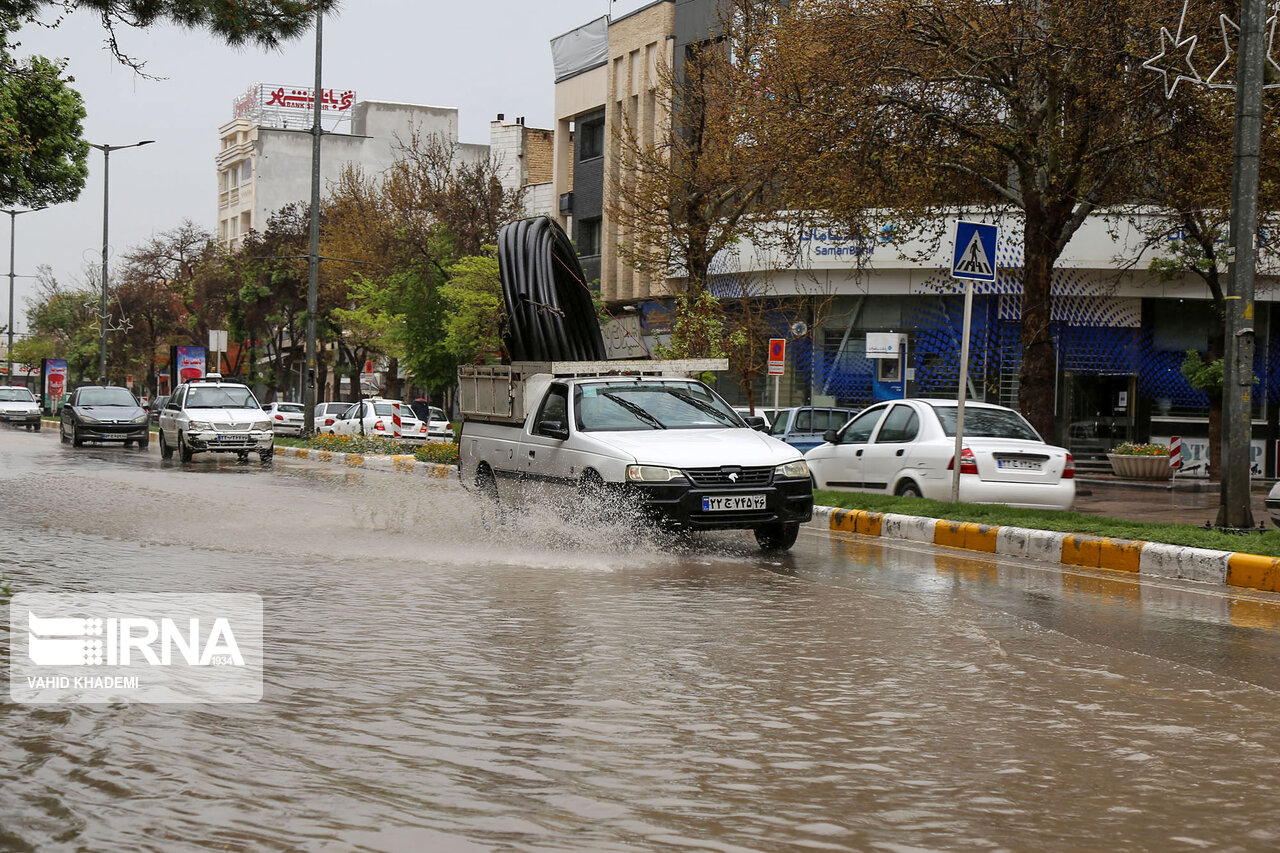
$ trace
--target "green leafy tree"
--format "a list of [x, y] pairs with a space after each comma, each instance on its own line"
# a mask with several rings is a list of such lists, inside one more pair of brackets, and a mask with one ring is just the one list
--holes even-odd
[[502, 346], [501, 327], [505, 312], [495, 246], [485, 246], [483, 255], [464, 256], [447, 269], [448, 279], [440, 290], [446, 308], [444, 348], [460, 363], [481, 363], [491, 354], [499, 352]]
[[0, 204], [36, 208], [76, 199], [83, 187], [88, 173], [86, 161], [90, 145], [81, 138], [82, 121], [86, 114], [81, 97], [62, 76], [62, 65], [41, 57], [33, 57], [14, 64], [4, 52], [0, 57]]

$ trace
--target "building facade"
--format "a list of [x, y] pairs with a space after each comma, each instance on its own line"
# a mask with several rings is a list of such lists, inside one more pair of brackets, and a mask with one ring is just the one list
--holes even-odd
[[[251, 230], [263, 230], [272, 214], [291, 203], [308, 202], [311, 196], [313, 102], [309, 88], [257, 84], [235, 102], [235, 117], [219, 128], [220, 148], [216, 161], [218, 187], [217, 232], [220, 245], [235, 250]], [[458, 112], [456, 108], [357, 100], [351, 91], [329, 90], [323, 91], [321, 176], [322, 192], [351, 164], [375, 175], [391, 167], [401, 146], [415, 134], [421, 137], [437, 135], [456, 145], [459, 157], [472, 161], [489, 158], [489, 145], [458, 142]]]

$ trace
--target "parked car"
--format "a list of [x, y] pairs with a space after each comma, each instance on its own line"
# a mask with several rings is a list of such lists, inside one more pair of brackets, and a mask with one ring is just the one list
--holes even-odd
[[[340, 415], [329, 429], [334, 435], [363, 435], [393, 438], [394, 427], [393, 422], [394, 400], [380, 398], [371, 398], [352, 405]], [[425, 443], [428, 439], [427, 425], [418, 419], [406, 403], [400, 406], [401, 434], [399, 439], [402, 443], [413, 444]]]
[[[757, 406], [754, 413], [754, 417], [764, 418], [766, 432], [770, 431], [772, 427], [772, 420], [769, 411]], [[751, 407], [746, 406], [735, 406], [734, 411], [738, 413], [742, 418], [752, 417]]]
[[26, 427], [28, 431], [41, 431], [41, 414], [39, 403], [28, 388], [17, 386], [0, 387], [0, 423], [8, 423]]
[[89, 385], [74, 389], [65, 401], [60, 414], [60, 435], [62, 442], [81, 447], [86, 441], [134, 443], [140, 448], [147, 448], [150, 436], [148, 414], [131, 391], [124, 387]]
[[960, 501], [976, 503], [997, 503], [1015, 507], [1069, 509], [1075, 499], [1074, 460], [1066, 449], [1047, 444], [1018, 412], [998, 405], [966, 401], [963, 442], [958, 464], [955, 458], [956, 401], [925, 399], [887, 401], [868, 408], [840, 429], [826, 432], [825, 443], [805, 453], [816, 488], [880, 493], [950, 501], [952, 492], [954, 464], [960, 465]]
[[176, 450], [183, 462], [190, 462], [196, 452], [235, 453], [243, 461], [254, 451], [264, 463], [272, 458], [274, 434], [270, 422], [248, 387], [238, 382], [224, 381], [220, 374], [212, 373], [184, 383], [172, 395], [161, 413], [158, 436], [162, 458], [171, 459]]
[[159, 414], [166, 404], [171, 395], [160, 395], [153, 400], [148, 407], [150, 424], [157, 425], [159, 421]]
[[337, 418], [356, 404], [349, 402], [330, 401], [316, 404], [314, 408], [314, 422], [316, 432], [320, 434], [333, 434], [333, 426]]
[[823, 433], [829, 429], [838, 429], [857, 414], [857, 410], [848, 408], [804, 406], [772, 410], [771, 427], [770, 434], [803, 452], [820, 445], [823, 441]]
[[296, 436], [302, 433], [305, 423], [305, 408], [303, 404], [284, 402], [273, 402], [263, 410], [270, 421], [273, 432], [277, 435], [291, 435]]
[[441, 441], [452, 442], [455, 438], [452, 424], [440, 408], [432, 406], [429, 410], [429, 418], [427, 422], [427, 429], [428, 441]]

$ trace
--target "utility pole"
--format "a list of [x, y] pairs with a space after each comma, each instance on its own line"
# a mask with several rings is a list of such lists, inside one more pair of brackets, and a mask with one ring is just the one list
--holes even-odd
[[315, 426], [317, 342], [318, 280], [319, 268], [320, 168], [322, 128], [321, 123], [323, 94], [322, 89], [322, 32], [323, 10], [317, 5], [315, 28], [315, 75], [313, 92], [312, 161], [310, 218], [310, 239], [308, 261], [307, 315], [306, 328], [306, 375], [304, 379], [304, 428], [308, 435], [314, 433]]
[[9, 286], [8, 309], [8, 338], [6, 356], [6, 382], [13, 385], [13, 364], [12, 351], [14, 344], [14, 327], [15, 323], [14, 310], [15, 276], [14, 264], [15, 258], [15, 226], [16, 216], [25, 213], [34, 212], [34, 210], [7, 209], [0, 212], [8, 214], [11, 220], [10, 242]]
[[1263, 0], [1242, 0], [1235, 110], [1235, 134], [1229, 244], [1230, 260], [1226, 320], [1228, 334], [1224, 362], [1224, 437], [1221, 500], [1216, 526], [1242, 529], [1254, 527], [1251, 503], [1252, 388], [1254, 383], [1255, 317], [1254, 285], [1256, 257], [1257, 202], [1266, 39], [1264, 33], [1266, 10]]

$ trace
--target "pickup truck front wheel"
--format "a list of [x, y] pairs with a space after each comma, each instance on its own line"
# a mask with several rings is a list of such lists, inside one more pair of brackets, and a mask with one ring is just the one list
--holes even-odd
[[756, 528], [754, 532], [758, 544], [764, 551], [784, 551], [790, 549], [797, 540], [800, 526], [800, 522], [776, 522]]

